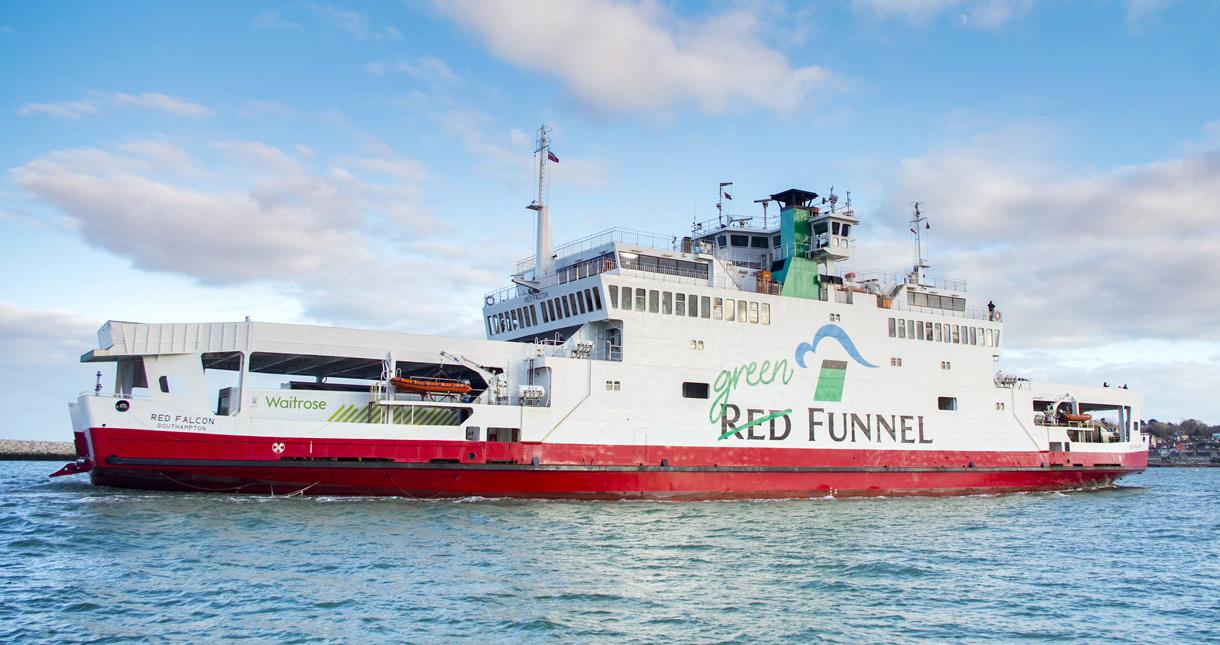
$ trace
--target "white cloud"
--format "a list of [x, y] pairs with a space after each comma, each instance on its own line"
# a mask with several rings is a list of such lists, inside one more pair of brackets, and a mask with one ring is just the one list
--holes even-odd
[[251, 26], [255, 29], [300, 29], [300, 24], [283, 18], [278, 12], [269, 10], [261, 13], [253, 17], [250, 22]]
[[830, 87], [833, 77], [830, 71], [820, 66], [793, 67], [784, 54], [767, 45], [755, 15], [746, 10], [734, 10], [702, 20], [681, 19], [654, 3], [625, 3], [602, 0], [524, 0], [507, 4], [462, 0], [435, 4], [437, 8], [477, 34], [494, 54], [512, 63], [558, 78], [572, 95], [593, 110], [609, 112], [660, 111], [690, 103], [709, 113], [759, 108], [788, 112], [800, 106], [814, 90]]
[[1127, 20], [1129, 24], [1134, 26], [1148, 18], [1164, 11], [1173, 5], [1177, 3], [1177, 0], [1124, 0], [1124, 7]]
[[[946, 275], [968, 277], [976, 305], [993, 298], [1013, 324], [1010, 339], [1025, 347], [1070, 347], [1131, 338], [1220, 340], [1220, 300], [1205, 296], [1220, 289], [1220, 150], [1195, 151], [1177, 158], [1096, 171], [1076, 171], [1055, 166], [1052, 155], [1020, 152], [1038, 148], [1037, 139], [1021, 131], [1004, 135], [981, 137], [970, 144], [902, 161], [898, 189], [889, 201], [888, 212], [905, 212], [910, 201], [924, 200], [934, 236], [933, 259]], [[938, 246], [942, 233], [949, 247]]]
[[956, 13], [960, 22], [965, 25], [986, 28], [996, 28], [1005, 24], [1024, 13], [1033, 5], [1033, 0], [852, 0], [853, 7], [858, 11], [869, 13], [881, 18], [890, 19], [898, 19], [917, 24], [927, 24], [945, 13]]
[[296, 116], [295, 110], [277, 101], [273, 100], [252, 99], [247, 101], [239, 113], [244, 116], [258, 116], [291, 117]]
[[336, 28], [346, 32], [359, 40], [388, 41], [395, 41], [403, 39], [401, 33], [395, 28], [391, 26], [378, 28], [374, 27], [369, 17], [363, 13], [338, 9], [332, 5], [311, 4], [310, 8], [315, 14], [328, 21]]
[[96, 331], [102, 321], [88, 320], [68, 311], [26, 309], [8, 302], [0, 301], [0, 355], [4, 355], [4, 362], [7, 367], [39, 366], [62, 361], [75, 362], [81, 354], [96, 342]]
[[18, 115], [25, 116], [42, 114], [64, 118], [77, 119], [86, 114], [95, 114], [98, 110], [93, 104], [87, 101], [60, 101], [51, 103], [28, 103], [18, 108]]
[[186, 171], [196, 168], [196, 162], [192, 155], [181, 148], [163, 140], [151, 139], [131, 141], [118, 146], [119, 150], [134, 156], [146, 159], [162, 170]]
[[205, 116], [211, 114], [211, 110], [202, 105], [160, 93], [149, 93], [133, 94], [114, 92], [105, 95], [121, 106], [136, 107], [161, 111], [182, 116]]
[[442, 59], [426, 56], [416, 60], [401, 60], [381, 61], [369, 63], [366, 67], [370, 73], [380, 76], [392, 73], [403, 74], [422, 81], [449, 83], [454, 83], [461, 80]]
[[[156, 140], [124, 143], [116, 152], [89, 148], [56, 151], [11, 170], [11, 179], [38, 200], [62, 210], [74, 230], [89, 244], [131, 261], [136, 269], [186, 276], [211, 285], [275, 285], [298, 300], [308, 321], [434, 332], [473, 332], [479, 328], [479, 305], [483, 293], [500, 285], [499, 274], [513, 261], [489, 233], [468, 232], [462, 243], [481, 250], [456, 263], [433, 245], [446, 231], [440, 219], [422, 207], [423, 164], [397, 154], [382, 142], [369, 142], [359, 154], [340, 156], [328, 162], [291, 154], [259, 141], [217, 141], [203, 147], [195, 154]], [[206, 189], [183, 182], [157, 159], [196, 164], [208, 178]], [[381, 286], [391, 276], [395, 292], [411, 296], [387, 298]], [[439, 267], [445, 267], [445, 281], [434, 280]]]

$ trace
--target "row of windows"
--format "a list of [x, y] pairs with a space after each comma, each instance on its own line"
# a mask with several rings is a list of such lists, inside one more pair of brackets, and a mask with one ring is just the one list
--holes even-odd
[[740, 234], [727, 235], [722, 234], [717, 236], [717, 245], [721, 248], [731, 245], [732, 247], [747, 248], [767, 249], [769, 245], [777, 247], [780, 245], [780, 236], [776, 235], [771, 238], [764, 236], [752, 236]]
[[622, 287], [621, 292], [616, 285], [609, 285], [611, 307], [625, 310], [676, 315], [689, 317], [769, 325], [771, 320], [770, 304], [716, 297], [702, 296], [638, 288]]
[[888, 318], [889, 337], [904, 338], [937, 342], [995, 347], [1000, 346], [1000, 330], [990, 328], [903, 319]]
[[707, 262], [692, 261], [623, 252], [620, 256], [623, 268], [672, 275], [696, 278], [707, 280], [709, 273], [709, 266]]
[[607, 253], [598, 257], [580, 262], [557, 270], [558, 282], [561, 284], [595, 275], [615, 268], [613, 253]]
[[603, 309], [599, 288], [593, 287], [554, 298], [539, 303], [525, 305], [487, 317], [488, 330], [490, 334], [499, 334], [538, 325], [539, 321], [538, 309], [541, 309], [541, 322], [544, 324]]
[[912, 305], [950, 310], [955, 311], [965, 311], [965, 299], [956, 297], [938, 295], [913, 292], [910, 295]]

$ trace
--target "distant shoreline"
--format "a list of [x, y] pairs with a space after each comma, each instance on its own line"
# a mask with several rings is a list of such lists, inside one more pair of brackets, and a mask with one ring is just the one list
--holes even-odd
[[76, 459], [74, 443], [68, 442], [0, 439], [0, 461], [53, 461], [66, 460], [70, 461]]

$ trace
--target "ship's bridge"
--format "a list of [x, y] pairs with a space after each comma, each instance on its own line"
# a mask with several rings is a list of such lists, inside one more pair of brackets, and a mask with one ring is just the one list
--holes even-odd
[[[929, 266], [923, 259], [910, 274], [842, 272], [836, 264], [849, 259], [854, 245], [853, 233], [859, 221], [849, 203], [840, 207], [833, 193], [816, 204], [817, 193], [790, 188], [765, 199], [762, 217], [745, 217], [722, 213], [716, 218], [693, 223], [690, 235], [680, 237], [621, 228], [609, 229], [557, 247], [540, 273], [535, 255], [518, 261], [511, 286], [486, 294], [483, 315], [488, 339], [569, 344], [574, 339], [593, 343], [592, 357], [615, 359], [622, 346], [621, 327], [608, 311], [610, 304], [600, 276], [605, 273], [643, 280], [851, 304], [858, 298], [872, 299], [879, 308], [900, 309], [947, 317], [999, 321], [999, 311], [967, 308], [965, 281], [932, 278], [923, 271]], [[768, 214], [765, 205], [773, 202], [781, 206], [779, 215]]]

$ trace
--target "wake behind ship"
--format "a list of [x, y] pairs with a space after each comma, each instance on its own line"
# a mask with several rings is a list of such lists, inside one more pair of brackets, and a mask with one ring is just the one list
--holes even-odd
[[1058, 489], [1104, 484], [1146, 468], [1148, 439], [1139, 429], [1140, 395], [1127, 389], [1037, 383], [995, 372], [1005, 330], [1000, 310], [969, 306], [965, 282], [932, 279], [920, 243], [923, 214], [912, 216], [916, 263], [907, 275], [843, 273], [838, 265], [851, 258], [859, 220], [848, 202], [793, 188], [762, 199], [762, 218], [725, 215], [728, 182], [720, 186], [717, 218], [693, 225], [690, 235], [680, 238], [613, 229], [552, 249], [545, 187], [547, 164], [555, 162], [545, 125], [538, 134], [537, 254], [517, 265], [510, 287], [486, 295], [483, 310], [486, 340], [255, 322], [154, 324], [108, 321], [98, 332], [99, 345], [81, 361], [115, 363], [114, 389], [96, 388], [69, 404], [79, 458], [55, 475], [89, 472], [94, 484], [135, 488], [271, 494], [685, 499], [960, 493]]

